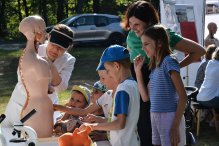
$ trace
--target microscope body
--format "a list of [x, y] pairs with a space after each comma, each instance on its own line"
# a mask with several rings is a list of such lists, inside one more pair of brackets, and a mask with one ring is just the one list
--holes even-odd
[[24, 143], [21, 145], [28, 146], [36, 146], [37, 140], [37, 134], [34, 129], [28, 126], [25, 126], [21, 123], [17, 124], [15, 124], [14, 127], [14, 131], [13, 129], [12, 135], [16, 135], [16, 133], [18, 137], [16, 138], [11, 139], [10, 142], [11, 143]]

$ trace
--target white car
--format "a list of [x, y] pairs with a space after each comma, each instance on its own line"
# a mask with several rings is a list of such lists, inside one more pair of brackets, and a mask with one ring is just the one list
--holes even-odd
[[[74, 32], [74, 45], [79, 45], [89, 43], [89, 44], [93, 43], [98, 45], [99, 44], [111, 45], [112, 44], [120, 44], [120, 45], [124, 43], [126, 35], [125, 31], [121, 28], [120, 23], [121, 20], [119, 16], [112, 15], [106, 14], [82, 14], [71, 17], [65, 19], [60, 22], [59, 23], [68, 25]], [[54, 27], [53, 26], [47, 27], [47, 32], [52, 31], [50, 30]]]

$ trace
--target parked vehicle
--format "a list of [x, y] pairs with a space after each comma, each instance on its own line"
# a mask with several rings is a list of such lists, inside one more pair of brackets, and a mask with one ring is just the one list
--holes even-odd
[[[65, 19], [58, 23], [68, 25], [74, 32], [74, 45], [79, 45], [87, 43], [93, 43], [98, 44], [103, 43], [106, 45], [116, 44], [120, 44], [120, 45], [124, 43], [126, 35], [125, 36], [125, 31], [121, 28], [120, 23], [121, 20], [119, 16], [112, 15], [106, 14], [82, 14], [74, 16]], [[49, 26], [46, 31], [49, 32], [53, 27], [54, 26]]]

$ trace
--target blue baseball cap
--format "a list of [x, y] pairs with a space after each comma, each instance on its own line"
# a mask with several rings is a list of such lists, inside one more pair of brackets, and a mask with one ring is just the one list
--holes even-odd
[[96, 70], [98, 71], [99, 70], [105, 70], [104, 63], [107, 62], [112, 62], [122, 60], [128, 58], [130, 58], [129, 52], [125, 47], [118, 45], [112, 45], [107, 48], [105, 50], [102, 55], [100, 59], [100, 61], [98, 65]]

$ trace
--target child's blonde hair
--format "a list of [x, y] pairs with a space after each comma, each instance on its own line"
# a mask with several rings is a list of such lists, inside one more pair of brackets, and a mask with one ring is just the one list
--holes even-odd
[[87, 87], [80, 85], [74, 85], [72, 88], [72, 92], [76, 91], [81, 93], [84, 97], [87, 103], [90, 104], [90, 96], [91, 92]]
[[212, 44], [208, 46], [206, 50], [205, 58], [209, 60], [213, 59], [212, 58], [212, 55], [217, 47], [216, 48], [215, 44]]
[[212, 56], [212, 59], [218, 60], [219, 62], [219, 47], [217, 47], [214, 52]]

